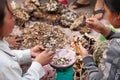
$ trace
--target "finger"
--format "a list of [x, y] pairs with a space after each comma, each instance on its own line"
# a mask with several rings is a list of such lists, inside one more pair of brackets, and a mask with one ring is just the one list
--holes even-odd
[[46, 54], [50, 51], [46, 49], [40, 53], [44, 54], [48, 55]]
[[23, 41], [23, 39], [21, 38], [17, 38], [16, 41]]
[[46, 49], [41, 45], [38, 46], [40, 50], [44, 51]]
[[54, 56], [55, 55], [52, 55], [48, 58], [52, 59]]
[[54, 54], [54, 52], [52, 51], [50, 51], [48, 52], [49, 56], [53, 56]]
[[97, 24], [93, 21], [86, 21], [87, 27], [90, 27], [91, 28], [95, 26]]
[[87, 54], [89, 52], [81, 45], [83, 44], [79, 43], [81, 52]]
[[15, 46], [19, 46], [20, 44], [21, 43], [16, 43]]

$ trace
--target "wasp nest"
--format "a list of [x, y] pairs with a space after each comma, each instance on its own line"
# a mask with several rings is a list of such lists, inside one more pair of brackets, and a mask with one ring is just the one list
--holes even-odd
[[16, 9], [14, 10], [14, 14], [16, 17], [16, 25], [21, 26], [22, 26], [28, 21], [30, 17], [28, 13], [23, 9], [18, 8], [20, 9]]
[[71, 24], [70, 29], [76, 31], [81, 31], [79, 32], [83, 34], [84, 33], [90, 33], [91, 31], [91, 29], [86, 27], [86, 17], [82, 15], [80, 16]]
[[57, 0], [49, 0], [46, 4], [46, 11], [51, 12], [55, 12], [59, 9], [59, 5], [60, 5]]
[[85, 80], [86, 74], [84, 74], [85, 72], [84, 65], [82, 61], [82, 57], [80, 55], [76, 57], [76, 61], [74, 65], [73, 64], [74, 72], [74, 80]]
[[39, 0], [25, 0], [24, 4], [24, 8], [25, 7], [27, 11], [31, 12], [37, 9], [41, 6], [41, 4]]
[[87, 49], [88, 52], [89, 50], [89, 54], [93, 54], [95, 49], [95, 44], [96, 40], [88, 35], [89, 34], [84, 34], [80, 40], [81, 43], [83, 47]]
[[69, 9], [63, 9], [62, 12], [60, 23], [64, 26], [66, 27], [70, 27], [71, 24], [77, 19], [79, 15], [77, 14], [78, 13]]
[[37, 23], [32, 26], [34, 27], [26, 27], [23, 29], [23, 33], [22, 36], [24, 41], [22, 43], [22, 48], [30, 48], [36, 45], [41, 43], [42, 41], [43, 46], [50, 49], [50, 50], [54, 50], [58, 48], [62, 48], [66, 45], [67, 39], [66, 41], [67, 37], [61, 30], [58, 29], [60, 28], [53, 28], [53, 26], [51, 25], [49, 25], [45, 23], [40, 22], [42, 23]]
[[79, 41], [82, 45], [82, 46], [88, 50], [90, 54], [94, 54], [92, 53], [94, 52], [96, 48], [95, 47], [95, 42], [94, 38], [92, 38], [86, 34], [84, 35], [80, 38], [76, 36], [73, 37], [73, 42], [72, 40], [71, 46], [76, 53], [77, 54], [76, 61], [73, 67], [74, 67], [74, 80], [85, 80], [85, 79], [87, 75], [86, 73], [85, 75], [84, 63], [83, 65], [81, 54], [80, 56], [81, 52]]
[[38, 19], [42, 19], [42, 20], [47, 22], [58, 23], [60, 19], [60, 15], [56, 14], [49, 14], [45, 12], [40, 12], [42, 11], [38, 10], [34, 12], [33, 13], [34, 17]]
[[70, 64], [68, 63], [72, 60], [71, 59], [64, 57], [57, 57], [59, 58], [54, 58], [52, 59], [53, 63], [53, 64], [57, 65], [61, 65]]
[[90, 54], [94, 54], [93, 53], [95, 49], [95, 44], [96, 40], [95, 39], [91, 37], [86, 33], [87, 34], [82, 35], [82, 37], [80, 38], [76, 36], [73, 37], [73, 42], [72, 40], [71, 46], [78, 56], [79, 54], [80, 56], [81, 50], [80, 51], [80, 46], [79, 41], [83, 47], [87, 49], [87, 50]]
[[100, 65], [102, 62], [103, 54], [109, 42], [110, 41], [105, 41], [97, 43], [96, 48], [93, 54], [93, 57], [95, 62], [98, 66], [99, 68], [100, 66]]

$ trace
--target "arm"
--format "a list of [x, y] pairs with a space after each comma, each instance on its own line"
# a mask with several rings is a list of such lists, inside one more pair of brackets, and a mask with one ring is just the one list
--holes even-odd
[[102, 76], [103, 78], [103, 74], [102, 70], [98, 69], [98, 68], [95, 63], [92, 57], [90, 56], [86, 56], [88, 57], [83, 58], [83, 62], [85, 66], [85, 72], [87, 73], [89, 80], [101, 80]]
[[[34, 47], [30, 49], [26, 49], [26, 50], [12, 50], [12, 52], [11, 53], [16, 57], [14, 58], [20, 64], [30, 63], [32, 61], [32, 58], [34, 58], [39, 55], [43, 50], [46, 50], [43, 48], [43, 46], [37, 45]], [[31, 58], [31, 57], [33, 57]]]
[[115, 79], [117, 68], [118, 70], [120, 66], [119, 61], [120, 63], [120, 57], [119, 52], [120, 54], [120, 48], [119, 50], [120, 46], [120, 39], [115, 39], [117, 38], [113, 39], [110, 41], [110, 43], [105, 51], [105, 53], [103, 55], [103, 61], [100, 67], [101, 68], [97, 68], [97, 66], [96, 66], [94, 61], [92, 57], [93, 56], [90, 56], [86, 50], [87, 49], [84, 49], [80, 44], [81, 52], [81, 56], [83, 57], [83, 61], [85, 65], [85, 70], [88, 74], [89, 78], [89, 80], [99, 80], [103, 79], [104, 80], [110, 80], [108, 79], [113, 80]]
[[108, 28], [103, 25], [105, 24], [103, 24], [98, 20], [95, 18], [90, 18], [86, 20], [86, 24], [89, 28], [93, 29], [97, 32], [103, 34], [106, 38], [108, 36], [111, 30]]
[[37, 80], [41, 79], [44, 75], [45, 73], [43, 68], [42, 65], [35, 61], [33, 62], [32, 63], [30, 67], [27, 72], [23, 75], [23, 80]]
[[2, 51], [0, 51], [1, 54], [0, 59], [0, 65], [1, 63], [0, 70], [0, 75], [1, 73], [0, 78], [2, 80], [39, 80], [44, 75], [44, 71], [42, 67], [42, 64], [38, 63], [40, 62], [34, 61], [33, 61], [30, 67], [26, 73], [22, 76], [22, 71], [18, 63], [12, 59]]
[[103, 72], [99, 69], [98, 68], [95, 63], [92, 56], [88, 54], [88, 51], [80, 44], [79, 43], [80, 49], [80, 55], [82, 56], [85, 69], [85, 71], [87, 74], [89, 79], [87, 80], [100, 80], [103, 76]]
[[15, 59], [19, 64], [23, 64], [30, 63], [32, 60], [30, 52], [30, 49], [26, 49], [28, 50], [12, 50], [12, 54], [15, 55]]

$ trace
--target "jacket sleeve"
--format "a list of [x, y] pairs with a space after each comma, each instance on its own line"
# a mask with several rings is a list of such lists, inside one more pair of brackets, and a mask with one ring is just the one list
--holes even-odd
[[16, 53], [14, 54], [16, 59], [19, 64], [24, 64], [28, 63], [33, 62], [32, 63], [31, 65], [27, 71], [23, 76], [20, 76], [22, 77], [17, 79], [24, 80], [37, 80], [41, 79], [44, 75], [45, 73], [43, 68], [41, 64], [35, 61], [31, 62], [33, 61], [32, 60], [30, 53], [30, 49], [26, 49], [28, 50], [13, 50], [13, 53]]
[[26, 72], [23, 76], [22, 71], [17, 61], [14, 60], [8, 55], [2, 51], [0, 51], [1, 54], [0, 59], [0, 65], [1, 63], [0, 68], [0, 80], [40, 80], [43, 76], [45, 73], [43, 68], [41, 64], [35, 61], [33, 61], [27, 72]]
[[27, 50], [12, 50], [12, 52], [11, 53], [15, 56], [14, 59], [15, 60], [20, 64], [24, 64], [32, 62], [31, 54], [30, 53], [30, 49], [25, 49]]
[[85, 63], [85, 71], [88, 75], [89, 80], [101, 80], [102, 76], [103, 78], [103, 74], [102, 70], [98, 69], [98, 68], [95, 63], [92, 57], [90, 56], [85, 57], [83, 60], [84, 65]]
[[101, 68], [97, 68], [97, 66], [96, 66], [94, 61], [92, 57], [90, 56], [85, 57], [83, 60], [83, 61], [85, 65], [86, 72], [87, 72], [89, 76], [89, 80], [102, 80], [100, 79], [107, 80], [114, 80], [116, 73], [116, 69], [120, 67], [120, 63], [119, 65], [120, 59], [120, 39], [112, 39], [106, 49], [104, 53], [103, 54], [103, 61], [101, 66], [99, 67]]
[[42, 67], [40, 63], [39, 65], [39, 63], [34, 61], [26, 73], [24, 74], [22, 79], [25, 80], [39, 80], [43, 77], [45, 73], [43, 67]]

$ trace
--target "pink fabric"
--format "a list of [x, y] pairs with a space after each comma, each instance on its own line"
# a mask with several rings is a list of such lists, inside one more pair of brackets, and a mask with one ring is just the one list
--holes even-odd
[[56, 71], [49, 65], [47, 65], [43, 67], [45, 71], [45, 74], [43, 78], [41, 79], [44, 80], [50, 80], [50, 78], [54, 79], [55, 77]]

